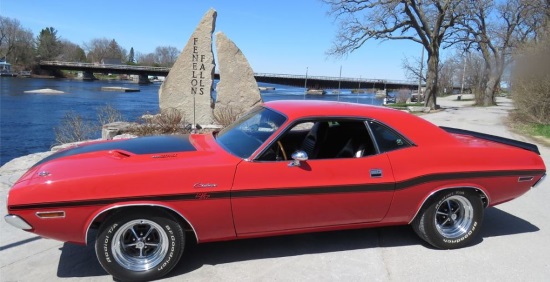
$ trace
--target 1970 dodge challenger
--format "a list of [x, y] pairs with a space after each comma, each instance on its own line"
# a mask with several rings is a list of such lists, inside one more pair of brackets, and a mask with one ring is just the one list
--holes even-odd
[[421, 239], [437, 248], [450, 249], [467, 246], [480, 231], [485, 208], [509, 201], [527, 192], [544, 178], [546, 170], [536, 145], [470, 131], [439, 127], [413, 115], [396, 110], [372, 106], [322, 101], [277, 101], [266, 103], [253, 109], [227, 128], [215, 133], [148, 137], [116, 141], [95, 142], [58, 152], [37, 163], [13, 185], [9, 193], [6, 221], [14, 226], [48, 238], [83, 244], [94, 241], [98, 260], [107, 272], [121, 280], [147, 280], [159, 278], [171, 271], [182, 255], [187, 238], [193, 236], [198, 243], [225, 240], [332, 230], [410, 224]]

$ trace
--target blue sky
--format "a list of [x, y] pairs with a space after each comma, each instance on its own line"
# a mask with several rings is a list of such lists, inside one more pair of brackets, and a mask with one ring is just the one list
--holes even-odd
[[80, 45], [95, 38], [115, 39], [120, 45], [128, 50], [133, 47], [136, 52], [146, 53], [153, 52], [157, 46], [173, 46], [181, 50], [184, 46], [200, 20], [209, 8], [214, 8], [218, 13], [216, 24], [216, 31], [222, 31], [242, 50], [255, 72], [304, 75], [307, 67], [309, 75], [338, 77], [342, 65], [342, 77], [357, 77], [379, 79], [402, 80], [406, 79], [402, 67], [402, 59], [406, 56], [411, 57], [420, 57], [421, 48], [419, 44], [408, 41], [369, 42], [360, 49], [344, 58], [327, 57], [326, 52], [332, 45], [337, 29], [337, 24], [332, 17], [327, 14], [329, 7], [318, 0], [275, 0], [269, 1], [255, 0], [214, 0], [116, 1], [98, 0], [94, 1], [30, 0], [0, 0], [0, 12], [2, 16], [18, 19], [23, 27], [28, 28], [36, 35], [45, 27], [55, 27], [60, 37]]

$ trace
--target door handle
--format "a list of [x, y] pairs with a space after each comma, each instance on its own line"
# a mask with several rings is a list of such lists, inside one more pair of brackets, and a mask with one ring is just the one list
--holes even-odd
[[380, 169], [371, 169], [370, 172], [370, 176], [373, 178], [378, 178], [382, 177], [382, 170]]

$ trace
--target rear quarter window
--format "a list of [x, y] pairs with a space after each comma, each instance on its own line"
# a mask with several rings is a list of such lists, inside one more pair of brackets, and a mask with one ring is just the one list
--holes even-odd
[[409, 141], [401, 135], [392, 129], [386, 126], [374, 121], [369, 121], [368, 123], [373, 135], [376, 142], [381, 153], [387, 152], [403, 148], [410, 147], [411, 145]]

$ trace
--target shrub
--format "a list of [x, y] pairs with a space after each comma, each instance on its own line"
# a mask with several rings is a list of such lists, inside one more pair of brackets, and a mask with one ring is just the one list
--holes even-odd
[[97, 109], [97, 116], [100, 126], [111, 123], [125, 121], [123, 118], [121, 113], [116, 109], [110, 105], [106, 105]]
[[236, 108], [234, 107], [229, 106], [225, 107], [218, 107], [214, 110], [214, 114], [213, 114], [215, 122], [224, 127], [228, 126], [236, 120], [243, 112], [244, 111], [240, 108]]
[[522, 55], [516, 57], [516, 64], [512, 74], [512, 96], [517, 110], [515, 118], [529, 123], [542, 124], [550, 124], [550, 34], [548, 31], [545, 36], [539, 41], [526, 46], [522, 50]]
[[160, 114], [154, 115], [149, 115], [143, 116], [138, 126], [135, 127], [130, 133], [141, 136], [164, 134], [185, 134], [191, 131], [188, 125], [182, 112], [174, 108], [162, 109]]
[[55, 139], [57, 144], [62, 144], [75, 142], [87, 140], [93, 138], [96, 132], [96, 127], [92, 122], [86, 121], [77, 113], [72, 111], [66, 113], [64, 117], [61, 121], [60, 125], [54, 128], [55, 135]]

